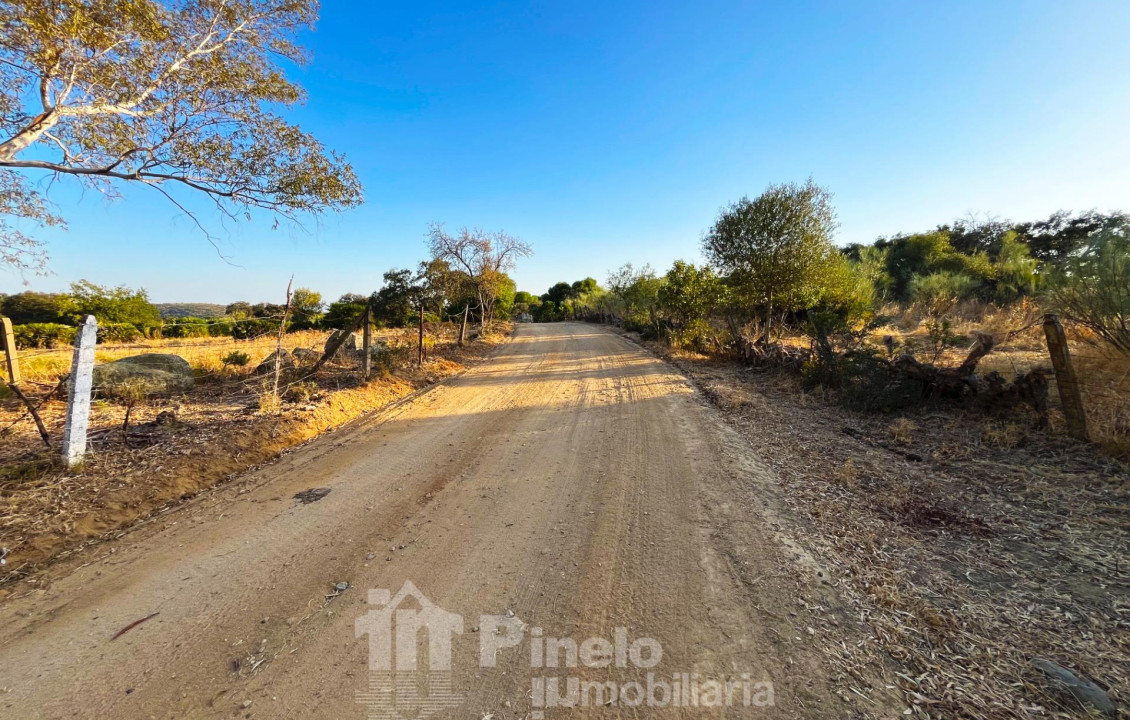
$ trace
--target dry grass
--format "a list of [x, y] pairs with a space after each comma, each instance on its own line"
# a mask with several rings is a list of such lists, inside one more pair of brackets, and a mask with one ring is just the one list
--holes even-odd
[[[167, 339], [148, 340], [142, 343], [99, 345], [96, 350], [96, 362], [103, 363], [143, 353], [170, 353], [183, 357], [200, 376], [231, 374], [232, 369], [223, 366], [222, 357], [235, 350], [247, 353], [252, 360], [243, 370], [249, 372], [276, 348], [277, 336], [272, 334], [248, 340], [236, 340], [231, 337]], [[19, 352], [18, 357], [23, 378], [32, 383], [53, 384], [70, 371], [72, 351], [69, 347], [49, 350], [35, 349]], [[322, 331], [302, 331], [284, 335], [283, 346], [290, 351], [299, 347], [321, 350], [329, 333]]]
[[[1081, 387], [1091, 437], [1108, 455], [1130, 463], [1130, 358], [1106, 347], [1090, 333], [1079, 328], [1068, 326], [1069, 345]], [[971, 301], [958, 304], [950, 313], [953, 334], [970, 338], [977, 332], [990, 333], [996, 342], [994, 349], [978, 366], [980, 373], [998, 372], [1007, 379], [1039, 367], [1051, 368], [1041, 321], [1043, 312], [1029, 300], [1005, 307]], [[884, 336], [892, 336], [898, 348], [911, 351], [924, 360], [932, 356], [931, 342], [925, 323], [927, 316], [922, 308], [887, 306], [879, 314], [891, 318], [889, 323], [877, 329], [868, 339], [874, 346], [881, 347]], [[939, 364], [953, 367], [960, 364], [967, 354], [968, 345], [960, 343], [942, 352]], [[1050, 389], [1053, 429], [1062, 429], [1064, 425], [1057, 388], [1053, 380]], [[1010, 438], [996, 435], [997, 430], [990, 429], [991, 442], [1013, 442]]]
[[1098, 682], [1123, 708], [1130, 699], [1130, 634], [1125, 623], [1130, 606], [1130, 474], [1090, 446], [1013, 422], [990, 420], [957, 410], [923, 412], [893, 431], [890, 417], [849, 412], [812, 394], [804, 404], [797, 401], [797, 379], [774, 373], [749, 373], [726, 362], [681, 356], [674, 358], [712, 399], [724, 398], [729, 419], [773, 469], [798, 520], [792, 530], [831, 570], [831, 582], [854, 611], [839, 617], [840, 624], [860, 620], [868, 630], [866, 641], [844, 647], [833, 620], [815, 632], [863, 716], [880, 717], [868, 697], [874, 676], [901, 691], [910, 717], [934, 720], [984, 718], [1020, 720], [1093, 717], [1077, 703], [1057, 693], [1030, 667], [1032, 658], [1046, 658]]
[[[132, 431], [128, 437], [120, 430], [126, 406], [97, 399], [92, 406], [89, 452], [81, 468], [66, 470], [57, 463], [55, 452], [44, 450], [31, 422], [23, 417], [23, 406], [11, 398], [0, 401], [0, 511], [0, 544], [11, 550], [0, 583], [10, 585], [52, 558], [77, 551], [108, 536], [124, 532], [136, 520], [170, 506], [320, 434], [383, 407], [421, 387], [462, 371], [466, 364], [487, 356], [509, 330], [463, 348], [454, 347], [452, 327], [432, 328], [432, 352], [422, 368], [403, 361], [416, 356], [406, 351], [415, 341], [415, 331], [391, 331], [382, 334], [400, 361], [367, 383], [361, 381], [355, 361], [328, 364], [315, 378], [297, 372], [285, 378], [278, 401], [264, 391], [264, 379], [250, 374], [256, 363], [274, 351], [275, 339], [246, 340], [160, 341], [139, 345], [108, 347], [98, 352], [101, 361], [147, 352], [172, 352], [188, 359], [201, 381], [192, 392], [178, 397], [153, 399], [132, 410]], [[55, 442], [61, 437], [65, 401], [49, 396], [40, 410]], [[284, 340], [285, 347], [322, 347], [326, 333], [294, 333]], [[36, 376], [50, 388], [57, 379], [49, 374], [59, 352], [37, 356]], [[235, 347], [251, 355], [252, 362], [244, 368], [224, 368], [219, 359]]]

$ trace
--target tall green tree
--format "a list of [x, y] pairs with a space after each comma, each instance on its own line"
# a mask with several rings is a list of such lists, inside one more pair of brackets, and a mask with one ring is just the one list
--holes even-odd
[[90, 314], [94, 315], [100, 323], [126, 323], [142, 327], [159, 325], [161, 321], [159, 309], [149, 301], [147, 291], [143, 289], [135, 290], [122, 286], [112, 288], [98, 285], [86, 280], [81, 280], [70, 285], [70, 295], [78, 317]]
[[762, 309], [765, 341], [770, 338], [774, 313], [802, 308], [819, 299], [822, 272], [835, 250], [831, 240], [837, 223], [830, 192], [810, 179], [803, 184], [790, 183], [771, 186], [755, 199], [743, 198], [723, 210], [703, 240], [704, 253], [710, 262], [729, 278], [739, 300]]
[[304, 63], [308, 57], [295, 39], [316, 21], [318, 3], [311, 0], [0, 0], [0, 171], [0, 262], [24, 270], [40, 270], [47, 263], [43, 245], [17, 228], [30, 224], [57, 225], [64, 219], [52, 212], [37, 183], [39, 177], [67, 177], [108, 192], [118, 184], [140, 183], [153, 188], [182, 208], [179, 191], [203, 192], [225, 215], [235, 218], [258, 208], [286, 217], [354, 206], [361, 202], [361, 187], [351, 166], [277, 113], [304, 100], [304, 91], [285, 76], [283, 63]]

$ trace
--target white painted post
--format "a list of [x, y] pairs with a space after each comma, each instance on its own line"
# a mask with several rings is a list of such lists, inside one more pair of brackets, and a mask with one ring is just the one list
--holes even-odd
[[89, 314], [79, 327], [75, 337], [72, 367], [69, 384], [67, 409], [62, 448], [63, 461], [70, 468], [81, 461], [85, 453], [87, 438], [87, 429], [90, 411], [97, 328], [96, 318]]

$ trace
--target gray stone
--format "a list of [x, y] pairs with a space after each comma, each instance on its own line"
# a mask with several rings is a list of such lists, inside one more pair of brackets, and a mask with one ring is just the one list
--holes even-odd
[[1032, 659], [1032, 665], [1039, 670], [1048, 678], [1053, 689], [1062, 693], [1066, 692], [1085, 707], [1091, 707], [1107, 717], [1117, 718], [1117, 711], [1113, 702], [1107, 693], [1085, 677], [1081, 678], [1070, 671], [1050, 661], [1040, 658]]
[[272, 374], [275, 372], [277, 363], [281, 362], [281, 367], [283, 371], [295, 367], [295, 360], [285, 348], [281, 349], [268, 355], [255, 369], [254, 373], [259, 375]]
[[134, 395], [139, 393], [144, 396], [167, 395], [191, 391], [194, 386], [193, 374], [189, 363], [178, 355], [153, 353], [134, 356], [96, 366], [93, 370], [93, 385], [95, 393], [104, 397], [120, 397], [127, 394]]
[[[345, 357], [354, 356], [363, 349], [363, 341], [360, 335], [356, 332], [352, 332], [347, 334], [344, 341], [334, 357]], [[327, 340], [323, 350], [328, 351], [332, 343], [345, 334], [345, 330], [335, 330]]]
[[293, 349], [292, 355], [296, 362], [304, 364], [316, 362], [320, 358], [322, 354], [315, 350], [308, 348], [300, 348], [302, 347]]

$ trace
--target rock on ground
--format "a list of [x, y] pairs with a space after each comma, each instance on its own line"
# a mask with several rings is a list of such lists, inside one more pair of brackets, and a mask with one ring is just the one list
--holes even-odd
[[256, 368], [254, 372], [258, 375], [270, 374], [275, 372], [276, 368], [276, 364], [281, 362], [282, 369], [285, 370], [295, 367], [295, 359], [284, 347], [267, 356]]
[[134, 356], [96, 366], [93, 371], [94, 393], [107, 397], [118, 397], [128, 394], [139, 394], [145, 396], [175, 394], [192, 390], [194, 383], [193, 373], [189, 364], [184, 358], [171, 354], [152, 353]]
[[1049, 680], [1054, 689], [1063, 693], [1068, 693], [1084, 706], [1093, 708], [1105, 716], [1113, 718], [1117, 717], [1116, 708], [1108, 694], [1088, 679], [1079, 677], [1070, 671], [1048, 660], [1037, 658], [1032, 661], [1032, 665], [1043, 673]]

